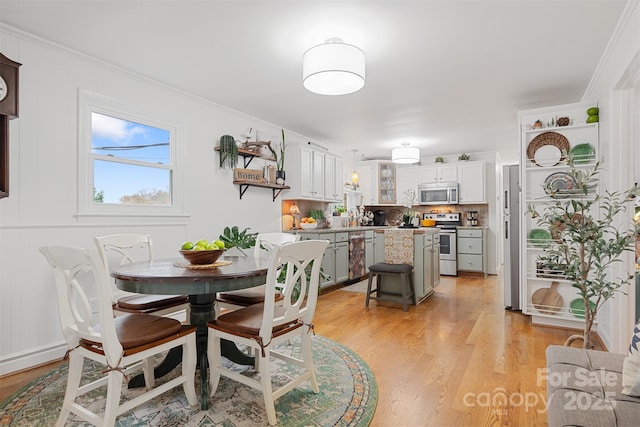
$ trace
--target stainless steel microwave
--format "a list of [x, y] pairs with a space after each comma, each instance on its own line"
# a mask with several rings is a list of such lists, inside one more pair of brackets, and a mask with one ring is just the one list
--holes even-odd
[[418, 188], [419, 192], [419, 205], [432, 205], [459, 204], [459, 191], [457, 182], [443, 182], [441, 183], [430, 183], [420, 184]]

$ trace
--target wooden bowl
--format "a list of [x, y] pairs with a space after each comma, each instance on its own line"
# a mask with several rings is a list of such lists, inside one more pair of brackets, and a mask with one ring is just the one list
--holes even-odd
[[203, 265], [212, 264], [216, 262], [220, 256], [224, 253], [224, 249], [218, 249], [216, 250], [180, 250], [180, 252], [186, 260], [195, 265]]

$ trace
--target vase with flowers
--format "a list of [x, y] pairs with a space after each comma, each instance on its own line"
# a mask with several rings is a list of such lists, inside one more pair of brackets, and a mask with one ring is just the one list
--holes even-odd
[[414, 224], [415, 214], [413, 210], [413, 206], [417, 204], [417, 195], [415, 189], [411, 188], [403, 191], [403, 204], [407, 209], [403, 217], [403, 222], [401, 227], [408, 228], [413, 228], [417, 226]]

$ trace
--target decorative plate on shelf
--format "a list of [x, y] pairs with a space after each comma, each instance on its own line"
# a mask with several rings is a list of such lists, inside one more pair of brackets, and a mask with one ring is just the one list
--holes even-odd
[[545, 193], [552, 197], [566, 197], [572, 194], [575, 194], [579, 192], [576, 181], [570, 174], [563, 172], [557, 172], [548, 176], [545, 180], [543, 186]]
[[545, 132], [533, 138], [527, 147], [527, 158], [533, 163], [539, 166], [544, 167], [554, 166], [565, 158], [565, 153], [570, 152], [570, 144], [566, 137], [556, 132]]
[[533, 246], [540, 247], [544, 247], [547, 241], [551, 239], [551, 235], [549, 231], [542, 229], [532, 229], [529, 234], [529, 240]]
[[[571, 301], [569, 310], [575, 317], [583, 319], [585, 318], [585, 306], [583, 298], [579, 298]], [[589, 301], [591, 308], [595, 308], [595, 304], [591, 301]]]
[[580, 144], [573, 147], [570, 152], [574, 159], [574, 163], [578, 164], [581, 163], [588, 163], [594, 158], [595, 152], [594, 148], [588, 143]]

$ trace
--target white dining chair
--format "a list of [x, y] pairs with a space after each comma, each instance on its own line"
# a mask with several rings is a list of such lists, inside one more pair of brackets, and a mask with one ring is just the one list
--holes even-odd
[[[175, 318], [185, 323], [189, 323], [189, 305], [187, 296], [181, 295], [158, 295], [131, 293], [118, 289], [112, 279], [111, 285], [114, 314], [118, 316], [133, 313], [146, 313]], [[153, 244], [150, 234], [113, 234], [98, 237], [94, 237], [94, 242], [105, 268], [109, 271], [118, 266], [137, 261], [149, 261], [154, 259]]]
[[[319, 279], [322, 259], [329, 242], [322, 240], [308, 240], [274, 247], [271, 253], [265, 288], [264, 302], [223, 314], [208, 324], [208, 350], [210, 393], [212, 397], [216, 391], [222, 375], [261, 391], [263, 395], [269, 424], [273, 425], [277, 423], [274, 401], [303, 382], [309, 380], [314, 394], [319, 392], [313, 361], [311, 336], [313, 319], [318, 297]], [[259, 380], [224, 367], [221, 363], [221, 338], [252, 348], [258, 359], [261, 371]], [[294, 377], [286, 384], [274, 390], [272, 385], [270, 357], [275, 357], [302, 368], [300, 374]], [[274, 348], [279, 344], [291, 340], [297, 336], [300, 340], [301, 352], [300, 358], [279, 352]], [[281, 290], [282, 298], [276, 301], [275, 296], [279, 285], [278, 278], [282, 265], [288, 266], [284, 286]]]
[[[114, 426], [117, 416], [167, 391], [181, 385], [190, 406], [198, 403], [194, 382], [196, 365], [196, 327], [182, 324], [177, 320], [148, 314], [129, 314], [117, 317], [113, 316], [108, 273], [95, 250], [63, 246], [40, 247], [40, 252], [45, 256], [53, 273], [57, 296], [59, 317], [63, 334], [68, 344], [69, 368], [66, 390], [57, 426], [63, 426], [69, 414], [73, 413], [84, 420], [98, 426]], [[155, 355], [163, 353], [177, 346], [182, 346], [182, 374], [125, 402], [120, 403], [124, 376], [142, 368], [146, 379], [152, 375], [151, 366], [145, 362]], [[106, 404], [102, 415], [90, 402], [85, 408], [75, 401], [79, 396], [106, 385]], [[93, 382], [80, 386], [85, 359], [90, 359], [104, 366], [104, 376]], [[98, 295], [98, 313], [93, 313], [90, 301]]]
[[[215, 309], [217, 317], [223, 309], [228, 310], [235, 310], [259, 303], [263, 302], [265, 297], [265, 290], [263, 285], [255, 287], [233, 291], [222, 292], [217, 294], [216, 305]], [[253, 256], [257, 258], [262, 257], [267, 257], [272, 249], [281, 245], [296, 242], [300, 240], [300, 236], [291, 233], [273, 232], [271, 233], [261, 233], [256, 236], [256, 243], [254, 247]], [[279, 293], [276, 293], [276, 298], [280, 298]]]

